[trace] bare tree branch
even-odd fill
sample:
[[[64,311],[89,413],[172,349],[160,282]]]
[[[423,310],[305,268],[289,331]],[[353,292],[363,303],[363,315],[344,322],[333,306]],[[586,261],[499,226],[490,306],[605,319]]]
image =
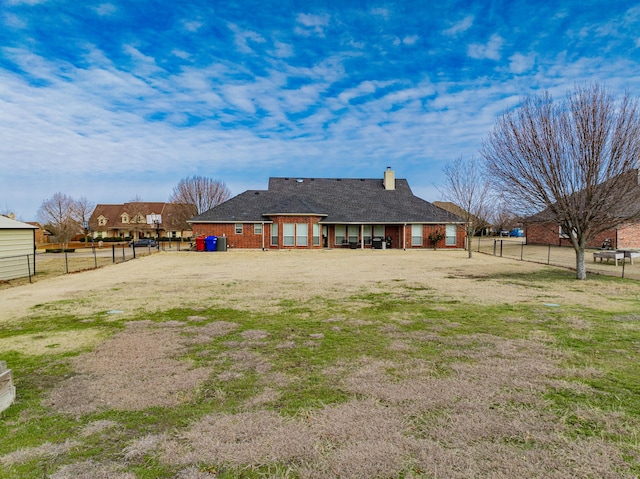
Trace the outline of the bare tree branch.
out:
[[[38,215],[42,223],[52,230],[58,241],[66,248],[70,239],[76,234],[80,232],[80,222],[78,214],[80,208],[74,199],[62,193],[58,192],[48,199],[43,202],[39,210]]]
[[[182,179],[174,189],[172,194],[168,200],[172,203],[176,203],[190,205],[196,205],[198,215],[225,201],[231,197],[231,192],[222,181],[195,175],[193,177]]]
[[[445,174],[445,184],[443,190],[443,195],[445,199],[455,204],[461,209],[466,230],[468,257],[472,258],[471,240],[478,228],[484,227],[488,224],[490,184],[484,173],[482,164],[477,158],[473,157],[467,161],[460,158],[445,166],[443,170]]]
[[[527,215],[544,212],[544,220],[560,224],[566,231],[576,251],[577,279],[585,279],[584,248],[596,235],[626,222],[640,219],[640,190],[637,179],[638,160],[640,156],[640,114],[637,100],[625,95],[617,102],[603,86],[594,84],[571,91],[563,101],[554,102],[548,93],[525,99],[517,109],[506,111],[499,119],[483,145],[482,155],[495,181],[518,209],[518,214]]]

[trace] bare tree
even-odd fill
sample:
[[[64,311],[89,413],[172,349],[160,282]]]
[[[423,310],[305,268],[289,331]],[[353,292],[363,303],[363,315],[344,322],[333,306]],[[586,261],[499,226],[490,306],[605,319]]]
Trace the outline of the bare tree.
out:
[[[80,224],[78,220],[78,211],[77,202],[72,198],[59,192],[43,202],[39,210],[38,215],[42,223],[48,229],[57,237],[57,241],[61,243],[64,249],[66,248],[70,239],[80,231]]]
[[[172,194],[168,202],[189,205],[195,205],[197,210],[198,215],[229,199],[232,194],[223,181],[195,175],[192,177],[182,179],[174,189]]]
[[[468,257],[472,258],[472,248],[471,241],[476,231],[487,226],[488,222],[490,184],[483,170],[483,164],[479,159],[473,157],[468,160],[460,158],[446,165],[443,170],[445,174],[445,182],[442,193],[445,199],[455,204],[460,208],[460,212],[456,214],[464,219],[466,234],[466,247],[468,251]]]
[[[538,213],[542,220],[560,225],[568,237],[576,252],[576,279],[586,279],[585,247],[596,235],[626,222],[640,219],[640,202],[637,169],[640,153],[640,113],[637,100],[626,94],[617,102],[603,86],[594,84],[583,88],[577,87],[561,102],[554,102],[549,93],[527,98],[517,109],[506,111],[499,119],[483,145],[482,154],[490,172],[522,214]]]
[[[499,233],[504,230],[508,230],[516,226],[521,219],[514,213],[509,205],[509,201],[505,199],[504,194],[500,193],[494,199],[494,205],[491,209],[490,215],[491,217],[491,224],[495,230]]]
[[[91,202],[84,196],[75,202],[76,204],[76,219],[83,225],[84,232],[85,242],[85,246],[87,241],[88,223],[91,215],[95,208],[95,204]],[[84,228],[86,224],[87,228]]]

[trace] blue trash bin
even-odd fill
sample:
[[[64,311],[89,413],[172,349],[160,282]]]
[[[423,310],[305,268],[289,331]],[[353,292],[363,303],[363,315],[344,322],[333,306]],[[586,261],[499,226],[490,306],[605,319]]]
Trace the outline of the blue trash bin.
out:
[[[217,236],[209,236],[205,238],[205,251],[216,251],[217,241]]]

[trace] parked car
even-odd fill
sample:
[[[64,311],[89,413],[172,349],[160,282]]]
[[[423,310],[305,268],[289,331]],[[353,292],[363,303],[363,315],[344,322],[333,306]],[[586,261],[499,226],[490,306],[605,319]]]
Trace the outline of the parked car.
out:
[[[505,229],[502,229],[499,234],[502,238],[503,237],[509,236],[509,231]]]
[[[155,247],[156,245],[156,241],[152,239],[144,238],[143,239],[139,239],[135,241],[130,242],[128,246],[139,247]]]
[[[509,232],[509,236],[512,237],[524,237],[524,232],[522,228],[514,228]]]

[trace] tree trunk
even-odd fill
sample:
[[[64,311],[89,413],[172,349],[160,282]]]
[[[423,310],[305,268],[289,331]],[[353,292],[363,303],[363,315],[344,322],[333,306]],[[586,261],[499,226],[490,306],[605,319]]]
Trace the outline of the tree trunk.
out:
[[[471,235],[467,232],[466,242],[468,253],[468,258],[471,259],[472,257],[472,241],[473,237],[472,233]]]
[[[575,247],[576,253],[576,279],[581,280],[587,280],[586,274],[585,257],[585,251],[583,247]]]

